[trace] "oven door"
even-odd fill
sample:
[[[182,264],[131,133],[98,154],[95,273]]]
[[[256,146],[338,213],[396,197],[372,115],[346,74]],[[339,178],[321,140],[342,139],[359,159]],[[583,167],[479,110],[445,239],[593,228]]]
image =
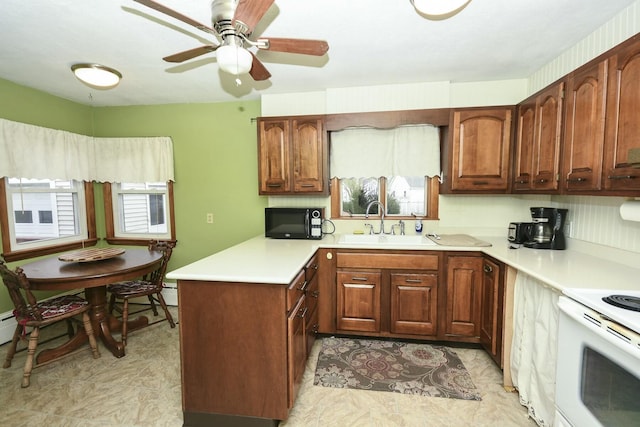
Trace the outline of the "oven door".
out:
[[[631,332],[607,320],[580,304],[566,297],[559,297],[559,321],[556,388],[556,408],[561,416],[557,415],[555,425],[565,425],[565,421],[574,427],[609,427],[640,426],[640,350],[637,346],[637,339],[627,340],[624,335],[636,335]]]

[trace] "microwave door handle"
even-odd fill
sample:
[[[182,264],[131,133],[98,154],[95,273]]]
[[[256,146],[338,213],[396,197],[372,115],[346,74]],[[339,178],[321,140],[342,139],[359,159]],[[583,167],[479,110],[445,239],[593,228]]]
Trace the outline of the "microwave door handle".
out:
[[[307,236],[308,238],[310,235],[310,212],[308,209],[305,214],[305,233]]]

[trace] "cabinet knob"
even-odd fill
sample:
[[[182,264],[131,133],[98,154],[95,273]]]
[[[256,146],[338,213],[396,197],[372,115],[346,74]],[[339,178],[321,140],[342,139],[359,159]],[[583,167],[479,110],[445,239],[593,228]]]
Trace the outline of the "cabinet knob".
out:
[[[491,266],[487,264],[485,264],[483,268],[485,273],[491,273],[493,270],[492,266]]]
[[[584,182],[588,180],[585,178],[579,177],[577,178],[571,178],[567,179],[567,182]]]

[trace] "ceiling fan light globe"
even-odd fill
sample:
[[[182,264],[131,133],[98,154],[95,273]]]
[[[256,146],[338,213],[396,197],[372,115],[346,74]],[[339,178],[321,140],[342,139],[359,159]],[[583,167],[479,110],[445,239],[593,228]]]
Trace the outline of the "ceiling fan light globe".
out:
[[[458,13],[469,4],[471,0],[410,0],[418,13],[430,19],[439,20],[448,18]]]
[[[220,46],[216,51],[217,61],[221,69],[226,72],[235,75],[248,73],[251,69],[253,60],[253,57],[249,51],[241,47],[230,45],[223,46]]]

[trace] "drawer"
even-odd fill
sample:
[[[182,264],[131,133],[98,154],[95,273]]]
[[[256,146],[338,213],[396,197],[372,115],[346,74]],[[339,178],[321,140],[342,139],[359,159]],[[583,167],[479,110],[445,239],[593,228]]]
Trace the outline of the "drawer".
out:
[[[338,268],[365,268],[388,269],[407,269],[430,270],[437,270],[439,266],[439,254],[427,253],[423,254],[379,253],[354,253],[338,252],[337,257],[336,264]]]
[[[314,255],[307,263],[304,268],[306,280],[310,282],[317,272],[318,268],[318,259],[317,255]]]
[[[296,277],[289,286],[287,290],[287,313],[291,312],[291,311],[298,301],[304,294],[306,290],[307,286],[307,282],[305,278],[305,272],[303,269]]]
[[[306,302],[308,309],[308,313],[313,314],[316,308],[318,303],[319,293],[319,281],[317,276],[313,276],[315,277],[309,282],[306,293]]]

